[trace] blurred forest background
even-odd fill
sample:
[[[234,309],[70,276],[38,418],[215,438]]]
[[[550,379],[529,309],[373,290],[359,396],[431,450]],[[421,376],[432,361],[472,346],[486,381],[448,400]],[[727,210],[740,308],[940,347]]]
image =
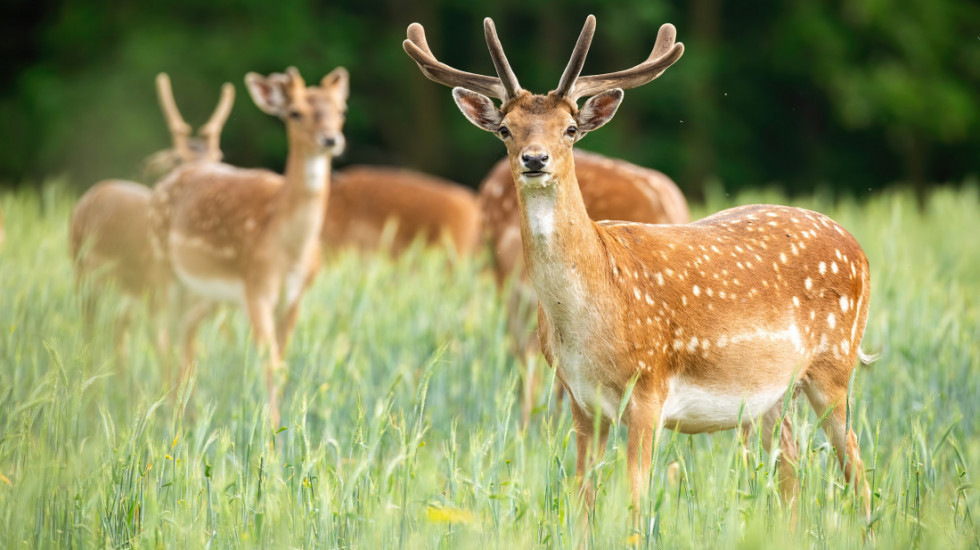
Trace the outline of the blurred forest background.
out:
[[[436,56],[453,66],[475,72],[494,73],[482,34],[482,17],[494,17],[507,53],[524,88],[541,93],[554,88],[587,13],[595,13],[599,26],[584,73],[608,72],[633,66],[649,54],[660,23],[673,22],[686,55],[658,81],[629,92],[614,123],[586,138],[580,146],[663,170],[693,198],[717,180],[728,190],[768,185],[799,193],[822,189],[858,194],[895,183],[961,182],[980,171],[980,2],[961,0],[769,0],[610,1],[468,0],[288,0],[170,0],[164,3],[129,0],[5,0],[0,6],[0,59],[0,186],[35,185],[41,178],[64,175],[80,189],[108,176],[140,179],[142,159],[171,143],[155,97],[154,76],[168,71],[184,118],[197,127],[213,110],[222,82],[234,82],[238,95],[222,141],[228,163],[283,169],[286,137],[279,123],[253,106],[242,83],[246,71],[273,72],[294,64],[312,84],[338,64],[348,67],[353,78],[347,127],[348,150],[336,164],[367,163],[409,166],[475,186],[505,149],[489,134],[474,130],[457,111],[446,88],[426,80],[401,49],[406,27],[412,20],[423,23]]]

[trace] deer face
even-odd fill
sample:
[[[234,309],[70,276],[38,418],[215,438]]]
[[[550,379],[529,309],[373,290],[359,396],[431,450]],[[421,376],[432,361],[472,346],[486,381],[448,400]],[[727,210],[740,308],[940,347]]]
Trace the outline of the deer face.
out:
[[[324,153],[334,157],[344,150],[345,141],[342,130],[346,112],[346,103],[349,91],[349,77],[345,68],[337,68],[322,79],[319,86],[307,86],[295,68],[289,68],[286,74],[274,73],[267,77],[250,72],[246,77],[246,84],[255,103],[264,112],[278,117],[285,122],[290,139],[295,143],[305,143],[311,152]]]
[[[559,177],[558,170],[572,170],[572,146],[586,134],[602,126],[612,118],[623,97],[623,90],[616,89],[604,92],[589,99],[580,111],[573,101],[554,92],[544,95],[534,95],[524,90],[498,110],[487,96],[462,88],[455,88],[453,92],[457,104],[465,116],[478,127],[493,133],[505,143],[516,182],[521,186],[548,187]]]

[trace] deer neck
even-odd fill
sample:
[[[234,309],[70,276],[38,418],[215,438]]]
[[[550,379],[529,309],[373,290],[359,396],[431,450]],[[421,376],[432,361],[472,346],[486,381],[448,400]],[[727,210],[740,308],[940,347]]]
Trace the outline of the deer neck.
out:
[[[596,227],[587,214],[571,160],[569,169],[555,174],[555,179],[548,185],[518,184],[518,198],[520,206],[521,229],[525,264],[542,306],[552,319],[560,324],[562,319],[583,318],[591,308],[592,296],[600,295],[595,287],[600,281],[591,275],[602,272],[602,264],[607,261]],[[519,174],[514,172],[514,180],[519,181]]]
[[[329,184],[331,173],[331,159],[330,155],[308,146],[299,145],[291,139],[284,177],[285,181],[279,192],[278,201],[279,232],[282,244],[291,248],[296,247],[305,248],[310,239],[316,239],[321,230],[329,192]]]
[[[301,145],[291,139],[285,172],[286,187],[291,194],[300,197],[306,195],[326,195],[329,184],[331,169],[331,155],[306,145]]]

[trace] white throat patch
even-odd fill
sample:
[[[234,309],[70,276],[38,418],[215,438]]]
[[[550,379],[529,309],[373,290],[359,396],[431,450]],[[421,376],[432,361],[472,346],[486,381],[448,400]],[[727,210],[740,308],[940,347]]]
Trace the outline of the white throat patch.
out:
[[[543,192],[536,190],[534,192],[526,193],[524,199],[528,222],[532,237],[540,241],[546,242],[550,241],[553,234],[555,225],[554,220],[556,201],[555,193]]]
[[[329,168],[330,156],[323,154],[310,156],[306,160],[305,167],[306,187],[311,191],[319,191],[325,188]]]

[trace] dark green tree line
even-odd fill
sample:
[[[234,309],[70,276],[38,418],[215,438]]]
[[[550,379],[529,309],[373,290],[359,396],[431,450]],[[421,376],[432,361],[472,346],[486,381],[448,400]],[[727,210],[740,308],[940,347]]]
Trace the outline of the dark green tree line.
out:
[[[281,169],[286,142],[280,127],[252,105],[241,82],[246,71],[273,72],[295,64],[311,83],[339,64],[352,73],[347,153],[337,162],[393,164],[415,167],[474,186],[504,150],[491,137],[469,130],[444,89],[425,80],[400,48],[408,22],[423,22],[435,53],[448,63],[474,72],[493,72],[482,36],[481,18],[494,16],[509,57],[524,87],[543,93],[555,85],[586,14],[596,13],[599,28],[584,72],[605,72],[632,66],[648,54],[660,23],[673,22],[686,46],[686,55],[657,82],[629,92],[615,123],[585,139],[581,146],[663,170],[695,196],[714,177],[730,189],[775,184],[797,192],[823,185],[842,190],[862,190],[891,183],[961,180],[980,171],[980,4],[955,0],[908,3],[895,0],[650,2],[646,0],[549,2],[504,0],[483,5],[462,0],[289,2],[238,0],[147,2],[119,0],[15,0],[2,7],[4,73],[0,75],[0,185],[14,185],[64,173],[80,188],[104,177],[140,177],[140,160],[170,143],[155,98],[153,79],[158,71],[170,72],[178,102],[188,122],[201,124],[214,106],[221,82],[234,82],[239,94],[222,143],[229,163]]]

